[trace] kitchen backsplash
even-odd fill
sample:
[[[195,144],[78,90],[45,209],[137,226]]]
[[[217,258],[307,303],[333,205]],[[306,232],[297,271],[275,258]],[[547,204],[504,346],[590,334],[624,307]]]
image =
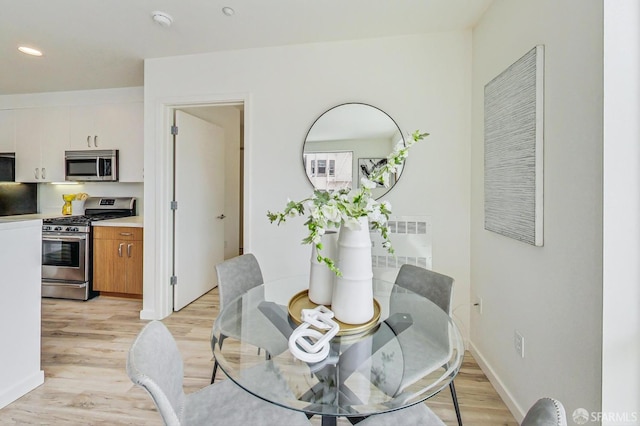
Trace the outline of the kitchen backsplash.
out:
[[[83,192],[88,194],[92,197],[109,197],[128,196],[136,198],[137,210],[137,215],[142,215],[144,210],[143,196],[144,194],[144,183],[119,183],[99,182],[97,183],[63,184],[38,184],[38,211],[41,213],[61,213],[64,202],[62,198],[62,194],[75,194]]]

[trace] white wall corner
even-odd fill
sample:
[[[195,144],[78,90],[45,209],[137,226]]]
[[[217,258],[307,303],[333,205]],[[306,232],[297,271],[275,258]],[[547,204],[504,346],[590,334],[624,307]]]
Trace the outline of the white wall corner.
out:
[[[525,410],[517,403],[515,398],[487,360],[473,343],[469,342],[468,349],[478,364],[481,369],[487,377],[489,381],[519,424],[523,420],[527,410]]]

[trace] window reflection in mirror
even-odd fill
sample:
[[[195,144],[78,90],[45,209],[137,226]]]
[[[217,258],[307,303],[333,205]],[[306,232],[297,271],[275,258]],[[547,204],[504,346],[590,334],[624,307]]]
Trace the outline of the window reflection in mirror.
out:
[[[370,105],[359,103],[349,103],[333,107],[320,116],[312,125],[305,139],[303,150],[303,164],[307,177],[315,189],[324,190],[356,189],[360,184],[360,178],[371,173],[372,168],[384,161],[398,142],[404,144],[404,139],[398,126],[391,117],[381,110]],[[397,181],[402,171],[400,169],[390,180],[390,186],[373,188],[374,197],[379,198],[390,190]]]
[[[303,159],[307,176],[315,189],[330,190],[351,189],[353,178],[352,172],[353,156],[353,152],[349,151],[339,152],[328,152],[320,151],[318,152],[307,152],[303,154]]]

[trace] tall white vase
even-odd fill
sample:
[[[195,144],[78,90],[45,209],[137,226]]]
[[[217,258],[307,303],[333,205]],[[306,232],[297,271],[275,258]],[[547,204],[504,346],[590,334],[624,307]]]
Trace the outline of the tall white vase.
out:
[[[337,265],[343,276],[337,277],[333,293],[332,310],[339,321],[349,324],[362,324],[371,320],[374,316],[371,251],[371,241],[367,217],[360,217],[360,229],[356,230],[349,229],[343,225],[340,229],[338,240],[338,256]]]
[[[336,275],[323,263],[317,262],[317,249],[313,243],[310,262],[310,272],[308,296],[311,301],[319,305],[323,305],[327,306],[331,305]],[[321,253],[324,257],[328,257],[336,260],[338,235],[336,231],[327,231],[322,237],[322,248]]]

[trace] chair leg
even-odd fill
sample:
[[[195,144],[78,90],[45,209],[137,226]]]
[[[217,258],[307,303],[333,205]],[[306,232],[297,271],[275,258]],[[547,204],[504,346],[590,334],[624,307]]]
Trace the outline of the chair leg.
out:
[[[463,426],[460,410],[453,380],[449,383],[449,386],[451,393],[455,410],[458,423],[459,426]]]
[[[211,380],[211,384],[213,384],[215,380],[216,375],[218,366],[218,362],[214,360],[214,364],[212,376]]]
[[[211,385],[212,384],[214,383],[218,367],[218,364],[217,359],[216,361],[214,356],[214,363],[211,381]],[[221,349],[224,339],[227,337],[221,334],[219,342],[219,346]]]

